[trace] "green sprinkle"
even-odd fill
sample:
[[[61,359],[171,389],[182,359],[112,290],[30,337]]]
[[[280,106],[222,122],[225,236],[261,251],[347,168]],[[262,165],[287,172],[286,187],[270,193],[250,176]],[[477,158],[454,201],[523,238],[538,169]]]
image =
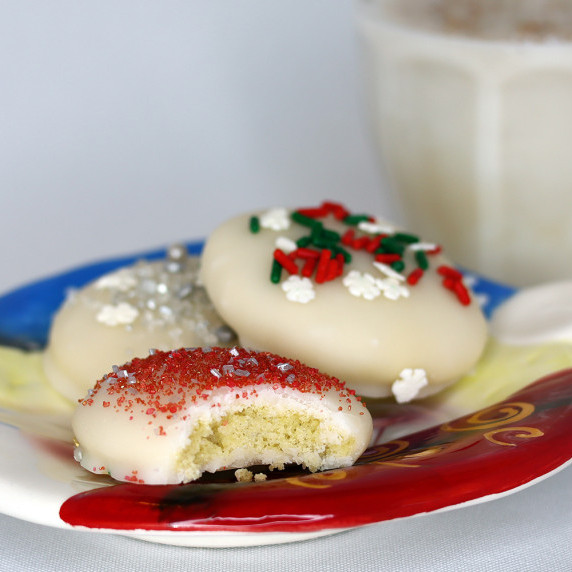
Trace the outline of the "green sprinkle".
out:
[[[322,223],[310,217],[308,217],[296,211],[291,213],[291,219],[295,222],[304,226],[311,227],[313,230],[316,225],[322,226]]]
[[[399,232],[400,233],[396,233],[391,237],[398,241],[403,242],[407,244],[411,244],[419,242],[419,237],[415,235],[412,234]]]
[[[312,244],[318,248],[332,250],[336,248],[338,243],[334,241],[328,239],[322,236],[318,236],[312,239]]]
[[[271,276],[270,278],[272,283],[277,284],[279,283],[281,278],[282,268],[278,261],[274,259],[273,260],[271,272]]]
[[[253,233],[258,233],[260,230],[260,222],[258,217],[253,215],[250,219],[250,231]]]
[[[392,269],[398,272],[402,272],[405,268],[405,263],[401,260],[391,263],[390,265]]]
[[[356,226],[361,222],[366,222],[370,220],[370,216],[369,215],[361,214],[355,214],[353,215],[349,215],[345,218],[343,220],[344,223],[351,226]]]
[[[405,248],[404,244],[400,241],[396,240],[392,237],[384,237],[381,241],[382,252],[387,253],[393,253],[398,254],[402,256],[404,254]]]
[[[418,265],[422,270],[427,270],[429,267],[429,263],[426,255],[425,252],[419,250],[415,252],[415,258]]]
[[[315,223],[311,230],[311,239],[314,244],[322,239],[323,231],[323,226],[321,222],[317,222]]]
[[[301,248],[304,248],[309,246],[312,244],[312,240],[310,236],[303,236],[296,241],[296,245]]]
[[[352,259],[352,255],[346,250],[338,245],[333,245],[333,250],[335,254],[341,254],[347,264],[351,263]]]
[[[341,240],[341,236],[338,232],[328,229],[324,228],[322,231],[322,236],[326,239],[332,242],[338,242]]]

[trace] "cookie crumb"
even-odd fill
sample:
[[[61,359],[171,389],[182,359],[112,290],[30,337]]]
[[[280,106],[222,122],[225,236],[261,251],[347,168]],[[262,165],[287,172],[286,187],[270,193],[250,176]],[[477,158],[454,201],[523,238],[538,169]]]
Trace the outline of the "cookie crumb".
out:
[[[239,482],[252,482],[252,481],[254,477],[253,473],[249,470],[245,468],[240,468],[242,469],[237,469],[235,472],[235,477],[238,483]]]

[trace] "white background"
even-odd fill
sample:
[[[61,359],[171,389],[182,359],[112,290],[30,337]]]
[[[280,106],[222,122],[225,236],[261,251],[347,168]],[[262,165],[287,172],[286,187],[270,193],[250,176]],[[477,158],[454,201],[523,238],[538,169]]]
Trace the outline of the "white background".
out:
[[[291,0],[277,3],[262,0],[160,1],[0,0],[0,253],[5,271],[0,274],[0,291],[82,262],[207,235],[216,225],[231,215],[260,206],[307,206],[326,198],[345,201],[351,208],[376,214],[392,214],[389,201],[382,190],[363,110],[357,67],[357,49],[351,0]]]

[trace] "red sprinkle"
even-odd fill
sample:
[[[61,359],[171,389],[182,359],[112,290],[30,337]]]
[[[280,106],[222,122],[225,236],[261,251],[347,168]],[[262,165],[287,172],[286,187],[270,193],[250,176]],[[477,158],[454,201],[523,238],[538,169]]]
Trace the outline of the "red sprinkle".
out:
[[[352,246],[355,238],[355,233],[354,229],[349,229],[342,235],[341,240],[342,244],[346,246]]]
[[[454,268],[446,265],[442,265],[437,268],[437,272],[441,275],[447,278],[450,278],[454,280],[462,280],[463,276],[461,272]]]
[[[278,261],[278,262],[285,270],[291,274],[298,274],[298,268],[294,261],[280,249],[275,249],[274,254],[274,259]]]
[[[344,220],[351,213],[340,203],[333,202],[329,201],[322,202],[322,207],[328,210],[328,212],[332,214],[337,220]]]
[[[308,278],[312,276],[316,267],[317,263],[317,259],[315,258],[307,258],[303,266],[301,271],[301,275]]]
[[[359,250],[366,249],[370,242],[370,238],[367,236],[363,236],[361,237],[353,240],[352,245],[351,245],[354,249]]]
[[[372,253],[373,253],[378,249],[383,238],[384,238],[388,235],[382,234],[378,235],[377,235],[370,240],[369,244],[365,248],[367,252]]]
[[[454,285],[453,290],[457,296],[460,303],[464,305],[469,305],[471,301],[470,295],[467,289],[461,281],[457,281]]]
[[[331,257],[332,252],[328,249],[323,249],[320,254],[320,258],[319,258],[316,271],[316,275],[315,279],[318,284],[325,282],[327,277],[329,264]]]
[[[335,258],[338,262],[339,276],[341,276],[342,275],[344,271],[345,259],[343,255],[344,254],[338,253]]]
[[[416,268],[407,276],[407,280],[408,284],[412,285],[416,285],[423,276],[424,272],[421,268]]]
[[[293,253],[298,257],[305,259],[318,259],[320,255],[320,251],[304,247],[298,247]]]
[[[449,277],[447,277],[443,279],[442,283],[444,287],[452,291],[454,291],[457,280]]]
[[[330,281],[336,279],[340,274],[340,264],[338,259],[334,258],[329,260],[325,278],[325,281]]]
[[[158,351],[145,358],[136,358],[119,369],[127,371],[131,380],[136,379],[135,384],[116,373],[111,373],[97,382],[93,391],[94,396],[101,392],[111,400],[103,402],[119,411],[152,415],[164,414],[169,415],[183,411],[193,403],[208,400],[213,390],[223,388],[246,399],[257,396],[256,388],[262,386],[294,389],[304,393],[322,393],[332,390],[336,391],[342,400],[352,395],[343,382],[297,361],[266,352],[258,352],[240,348],[196,348],[175,350],[168,352]],[[84,406],[94,406],[94,399],[85,399],[80,403]],[[219,371],[220,376],[212,375],[213,370]],[[130,401],[130,405],[124,405],[124,401]],[[160,435],[166,429],[160,428]],[[119,404],[121,398],[126,398]]]
[[[440,245],[436,245],[435,248],[426,251],[424,252],[428,255],[433,255],[440,254],[442,251],[442,246]]]
[[[328,210],[322,206],[323,207],[297,209],[297,212],[307,217],[312,218],[322,218],[328,215]]]
[[[375,260],[382,263],[386,264],[390,264],[394,262],[400,261],[402,258],[400,254],[394,253],[380,253],[375,256]]]

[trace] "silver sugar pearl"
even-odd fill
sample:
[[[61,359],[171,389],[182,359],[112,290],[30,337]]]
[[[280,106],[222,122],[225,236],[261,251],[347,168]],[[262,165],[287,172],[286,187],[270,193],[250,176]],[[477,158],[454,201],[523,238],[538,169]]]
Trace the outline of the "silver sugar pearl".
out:
[[[188,255],[187,249],[184,245],[180,244],[174,244],[169,247],[167,251],[167,255],[168,259],[175,261],[180,261],[186,259]]]
[[[187,284],[183,286],[176,293],[178,298],[181,299],[186,297],[190,295],[193,289],[192,284]]]
[[[183,265],[178,261],[167,261],[165,264],[165,268],[168,272],[172,274],[176,274],[182,272],[183,268]]]

